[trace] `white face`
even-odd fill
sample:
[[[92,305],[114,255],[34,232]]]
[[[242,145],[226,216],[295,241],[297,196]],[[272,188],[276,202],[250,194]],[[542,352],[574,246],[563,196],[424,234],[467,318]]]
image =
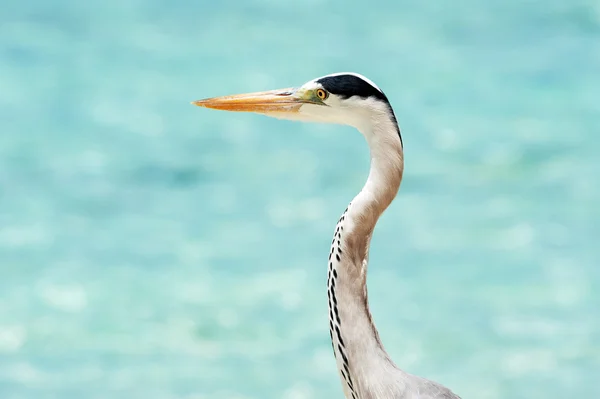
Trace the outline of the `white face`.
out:
[[[345,98],[329,92],[316,79],[308,82],[297,89],[296,96],[306,98],[317,97],[321,104],[306,103],[301,106],[297,112],[288,113],[272,116],[283,119],[298,120],[308,122],[333,123],[352,126],[362,131],[373,122],[372,119],[387,115],[389,111],[388,107],[378,100],[371,98],[364,98],[356,96]]]
[[[311,122],[330,123],[348,125],[355,127],[364,134],[383,120],[389,119],[390,108],[388,104],[378,99],[380,90],[376,85],[366,78],[360,75],[351,73],[343,73],[330,75],[312,80],[297,88],[291,88],[210,98],[194,102],[194,104],[203,107],[231,111],[258,113],[275,118]],[[366,97],[356,95],[348,97],[329,92],[320,82],[328,82],[325,86],[332,88],[336,86],[336,93],[348,83],[349,76],[355,85],[361,86],[364,94],[366,81]],[[336,76],[343,82],[335,82]]]

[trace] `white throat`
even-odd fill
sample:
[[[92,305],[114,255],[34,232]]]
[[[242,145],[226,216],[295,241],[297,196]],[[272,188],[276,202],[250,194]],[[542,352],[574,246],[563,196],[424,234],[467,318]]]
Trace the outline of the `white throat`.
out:
[[[392,201],[398,192],[403,172],[403,152],[395,121],[377,113],[357,126],[366,139],[371,151],[371,169],[365,186],[349,205],[340,218],[336,227],[329,257],[328,288],[330,331],[335,358],[346,398],[355,399],[366,397],[366,392],[373,392],[374,384],[381,384],[388,372],[392,374],[398,370],[383,348],[369,311],[366,281],[369,245],[373,230],[379,217]],[[390,374],[390,384],[393,378]]]

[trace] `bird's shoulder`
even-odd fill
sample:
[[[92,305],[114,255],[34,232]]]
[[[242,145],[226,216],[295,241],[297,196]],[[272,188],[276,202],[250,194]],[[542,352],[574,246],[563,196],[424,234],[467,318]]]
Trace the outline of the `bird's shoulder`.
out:
[[[458,395],[454,394],[450,389],[434,381],[429,380],[424,378],[417,377],[414,381],[414,385],[413,396],[410,397],[410,399],[461,399]]]

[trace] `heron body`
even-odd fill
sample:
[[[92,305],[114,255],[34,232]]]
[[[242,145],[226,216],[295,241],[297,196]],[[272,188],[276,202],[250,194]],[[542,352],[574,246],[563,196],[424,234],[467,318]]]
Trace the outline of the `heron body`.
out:
[[[353,73],[338,73],[311,80],[300,87],[262,92],[212,98],[193,102],[199,106],[221,110],[254,112],[283,119],[350,125],[359,130],[365,138],[370,150],[370,171],[364,187],[349,204],[336,225],[328,261],[327,289],[329,310],[329,326],[334,355],[344,394],[347,399],[461,399],[447,388],[435,382],[408,373],[397,367],[385,350],[369,310],[366,279],[370,240],[377,221],[396,196],[401,183],[404,169],[403,144],[395,114],[386,96],[380,88],[364,76]]]

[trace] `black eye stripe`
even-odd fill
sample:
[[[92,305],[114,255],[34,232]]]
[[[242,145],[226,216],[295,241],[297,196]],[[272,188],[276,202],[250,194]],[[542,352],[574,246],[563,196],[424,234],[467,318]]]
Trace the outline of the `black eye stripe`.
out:
[[[351,97],[357,96],[361,98],[374,98],[387,104],[393,120],[397,125],[396,117],[387,97],[384,93],[370,83],[357,76],[349,74],[341,74],[343,75],[326,76],[319,79],[317,81],[327,92],[336,95],[342,99],[347,99]],[[402,138],[398,127],[398,135],[399,133],[401,144],[402,142]]]
[[[331,93],[339,96],[343,98],[349,98],[355,96],[366,98],[373,97],[388,103],[388,100],[384,93],[383,93],[371,84],[357,76],[351,75],[337,75],[335,76],[326,76],[317,81],[322,85],[324,89]]]

